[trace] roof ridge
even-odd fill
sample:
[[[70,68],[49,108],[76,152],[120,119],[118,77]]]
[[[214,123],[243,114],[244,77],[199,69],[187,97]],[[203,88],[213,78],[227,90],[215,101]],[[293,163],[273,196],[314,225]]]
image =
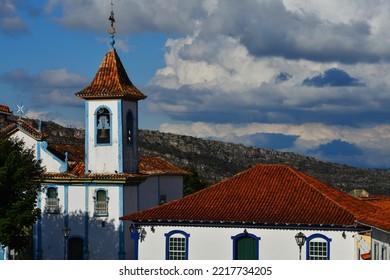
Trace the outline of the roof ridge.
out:
[[[323,197],[349,213],[354,217],[355,217],[356,219],[357,215],[361,215],[361,213],[356,213],[355,209],[350,209],[350,207],[344,204],[343,204],[336,200],[331,196],[330,197],[328,192],[325,193],[321,190],[318,189],[318,187],[307,179],[308,175],[306,175],[298,170],[295,169],[290,166],[288,169],[292,172],[293,172],[310,187],[310,188],[323,195]],[[314,180],[322,186],[327,188],[328,189],[333,192],[337,192],[344,195],[344,196],[349,198],[352,202],[353,199],[358,205],[360,202],[364,202],[362,204],[366,205],[370,207],[373,206],[365,202],[355,198],[352,196],[338,189],[332,187],[322,182],[315,178],[310,176],[311,179]],[[374,205],[373,209],[378,207],[376,207]],[[358,210],[361,207],[357,207]]]

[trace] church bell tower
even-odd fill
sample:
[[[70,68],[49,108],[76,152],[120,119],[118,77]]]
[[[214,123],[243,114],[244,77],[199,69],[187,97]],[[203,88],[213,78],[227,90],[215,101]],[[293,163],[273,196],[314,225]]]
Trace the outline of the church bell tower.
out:
[[[113,9],[109,18],[110,24],[108,31],[111,37],[111,48],[106,54],[92,82],[85,88],[74,95],[85,100],[85,173],[138,173],[138,101],[147,98],[144,94],[133,85],[128,76],[114,46],[115,22]]]

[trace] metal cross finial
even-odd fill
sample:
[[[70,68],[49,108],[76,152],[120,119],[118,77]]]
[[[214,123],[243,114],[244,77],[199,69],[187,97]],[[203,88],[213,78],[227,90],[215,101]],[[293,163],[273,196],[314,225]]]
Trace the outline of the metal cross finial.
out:
[[[19,119],[21,119],[23,115],[24,111],[24,105],[22,103],[19,105],[17,105],[17,112],[19,115]]]
[[[114,26],[115,20],[113,8],[113,0],[111,0],[111,13],[109,19],[108,19],[111,23],[109,28],[108,29],[108,33],[110,34],[111,38],[110,44],[114,49],[115,39],[114,41],[115,28]]]

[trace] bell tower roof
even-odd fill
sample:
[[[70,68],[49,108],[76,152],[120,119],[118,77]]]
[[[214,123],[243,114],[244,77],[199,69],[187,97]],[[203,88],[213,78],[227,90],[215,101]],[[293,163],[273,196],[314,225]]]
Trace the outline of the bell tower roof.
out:
[[[124,99],[134,101],[144,99],[147,97],[132,84],[114,47],[115,43],[114,36],[116,30],[114,26],[115,20],[113,8],[113,3],[111,0],[111,13],[109,18],[110,24],[108,31],[111,38],[110,43],[112,48],[105,56],[92,82],[85,88],[75,94],[78,97],[84,99]]]
[[[85,88],[75,94],[78,97],[84,99],[126,99],[135,101],[145,99],[146,97],[143,93],[132,84],[115,49],[112,49],[107,52],[92,82]]]

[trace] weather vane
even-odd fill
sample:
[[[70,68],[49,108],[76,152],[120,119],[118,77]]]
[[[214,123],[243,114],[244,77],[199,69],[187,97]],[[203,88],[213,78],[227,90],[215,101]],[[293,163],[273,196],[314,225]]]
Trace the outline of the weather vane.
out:
[[[21,119],[23,115],[24,111],[24,106],[21,102],[20,105],[17,105],[17,112],[19,115],[19,119]]]
[[[115,28],[114,26],[115,20],[113,8],[113,0],[111,0],[111,13],[109,19],[108,19],[111,23],[109,29],[108,27],[108,32],[110,35],[111,37],[110,44],[114,49],[115,39],[114,41]]]

